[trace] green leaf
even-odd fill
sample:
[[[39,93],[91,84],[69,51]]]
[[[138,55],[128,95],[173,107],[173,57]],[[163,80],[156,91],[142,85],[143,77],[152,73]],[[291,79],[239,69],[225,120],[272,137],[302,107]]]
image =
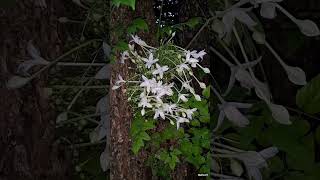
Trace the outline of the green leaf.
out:
[[[188,21],[184,23],[186,25],[192,29],[196,27],[201,21],[201,18],[199,17],[195,17],[188,20]]]
[[[137,154],[139,151],[144,145],[144,143],[142,139],[135,139],[133,142],[132,147],[132,151],[135,153],[133,154]]]
[[[202,95],[208,99],[210,98],[210,86],[208,86],[202,91]]]
[[[140,137],[142,140],[146,140],[147,141],[151,140],[150,136],[145,132],[141,132]]]
[[[125,5],[131,7],[134,11],[135,9],[136,0],[112,0],[112,4],[118,7],[121,5]]]
[[[134,20],[133,21],[129,27],[128,26],[127,32],[130,34],[134,34],[136,33],[140,30],[147,32],[149,31],[148,26],[145,20],[141,18],[138,18]]]
[[[312,114],[319,113],[320,111],[320,74],[313,79],[305,86],[298,91],[296,98],[296,103],[298,106],[298,107],[302,109],[306,112]]]

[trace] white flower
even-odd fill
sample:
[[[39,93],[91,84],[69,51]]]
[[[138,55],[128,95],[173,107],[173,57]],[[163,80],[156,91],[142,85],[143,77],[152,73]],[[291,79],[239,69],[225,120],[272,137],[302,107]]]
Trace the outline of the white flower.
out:
[[[163,119],[165,119],[165,112],[163,108],[164,107],[160,107],[156,109],[155,108],[155,112],[154,119],[160,118],[159,117],[159,116]]]
[[[125,51],[121,53],[120,63],[122,63],[123,64],[125,60],[127,60],[129,57],[129,52],[127,51]]]
[[[173,114],[175,109],[177,108],[177,105],[175,104],[164,104],[164,107],[165,111],[171,114]]]
[[[190,52],[191,56],[197,59],[200,59],[198,58],[203,59],[203,56],[207,54],[204,50],[198,52],[198,54],[195,50]]]
[[[181,123],[189,122],[188,123],[190,122],[189,119],[181,117],[180,116],[177,120],[177,124],[176,122],[177,126],[177,129],[179,129]]]
[[[249,108],[253,105],[244,103],[226,102],[225,102],[221,105],[218,105],[220,112],[218,119],[218,121],[216,127],[213,131],[217,131],[220,126],[221,126],[223,121],[225,117],[226,116],[228,120],[232,122],[234,124],[239,127],[244,127],[249,124],[249,120],[237,109],[240,108]]]
[[[142,58],[142,60],[146,63],[145,66],[150,69],[152,65],[158,61],[158,59],[154,59],[153,57],[153,53],[150,53],[149,56],[148,60],[147,58]]]
[[[165,72],[170,69],[167,67],[169,66],[162,66],[162,67],[158,64],[156,64],[156,68],[158,68],[154,71],[153,72],[152,74],[155,75],[159,74],[159,75],[162,80],[163,76],[164,72]]]
[[[192,52],[188,51],[186,53],[186,62],[190,64],[191,66],[191,67],[195,68],[196,66],[199,61],[200,60],[191,57],[191,53]]]
[[[147,45],[144,41],[140,39],[141,38],[136,35],[132,36],[134,35],[131,35],[132,38],[135,43],[141,46],[147,46]]]
[[[126,82],[119,73],[118,78],[117,82],[116,80],[114,87],[113,85],[112,90],[118,89],[121,85],[121,83],[125,83]]]
[[[259,169],[265,167],[267,167],[267,163],[266,160],[274,156],[278,153],[278,148],[274,147],[269,147],[259,152],[251,151],[249,151],[241,153],[238,153],[233,157],[243,161],[244,164],[247,170],[249,177],[254,179],[255,180],[261,180],[262,178],[262,176]]]
[[[187,64],[183,63],[179,65],[178,65],[176,70],[178,73],[182,73],[184,70],[185,69],[189,71],[190,69],[190,68]]]
[[[187,94],[179,94],[178,101],[179,103],[180,98],[183,102],[187,102],[189,100],[186,98]]]
[[[138,107],[141,107],[146,108],[144,107],[152,108],[152,105],[149,103],[150,101],[147,97],[144,92],[140,94],[140,101],[138,105]]]
[[[189,82],[183,82],[182,87],[183,87],[187,90],[193,94],[195,93],[194,88],[191,87],[189,83],[192,81],[187,81]]]
[[[172,83],[173,84],[166,85],[158,86],[156,92],[158,98],[160,98],[165,95],[172,96],[174,94],[171,88],[175,85]]]
[[[192,117],[193,113],[197,111],[197,108],[192,108],[194,109],[187,109],[185,112],[187,116],[188,119],[192,119]]]
[[[140,87],[145,87],[148,93],[149,91],[150,93],[151,88],[154,87],[155,83],[156,85],[156,82],[154,78],[150,80],[143,75],[142,76],[143,81],[140,85]]]

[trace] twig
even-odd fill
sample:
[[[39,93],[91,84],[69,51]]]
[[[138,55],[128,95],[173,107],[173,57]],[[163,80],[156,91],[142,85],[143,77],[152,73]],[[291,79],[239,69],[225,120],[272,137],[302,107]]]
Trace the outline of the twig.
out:
[[[199,30],[189,43],[185,48],[186,49],[188,49],[191,45],[193,42],[194,41],[197,39],[200,34],[204,29],[209,24],[211,20],[215,19],[217,17],[212,17],[208,19],[207,19],[205,23]]]

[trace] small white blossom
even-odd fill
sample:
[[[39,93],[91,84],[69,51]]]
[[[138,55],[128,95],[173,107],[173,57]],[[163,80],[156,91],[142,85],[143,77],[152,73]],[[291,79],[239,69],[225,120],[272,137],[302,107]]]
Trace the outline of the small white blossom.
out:
[[[200,51],[197,53],[196,51],[192,51],[190,52],[191,56],[197,59],[200,59],[198,58],[203,59],[203,56],[207,54],[203,49],[202,51]]]
[[[187,51],[186,56],[186,62],[190,64],[191,66],[191,67],[195,68],[196,66],[199,61],[198,59],[194,58],[191,57],[191,52],[189,51]]]
[[[146,41],[141,40],[140,37],[139,37],[136,35],[131,35],[132,38],[135,43],[141,46],[146,46],[148,45],[144,42]]]
[[[122,63],[123,64],[125,60],[127,60],[129,57],[129,52],[127,51],[125,51],[121,53],[120,63]]]
[[[121,84],[126,82],[119,73],[118,78],[118,80],[116,81],[114,86],[111,88],[114,90],[119,88],[120,86],[121,88]]]
[[[180,116],[177,120],[177,124],[176,122],[177,126],[177,130],[178,129],[180,128],[180,124],[183,123],[187,123],[185,122],[189,123],[190,122],[189,119],[181,117]]]
[[[153,72],[152,74],[155,75],[159,74],[159,76],[162,80],[163,76],[164,72],[165,72],[170,69],[167,67],[169,66],[161,66],[158,64],[156,64],[156,68],[158,68],[154,71]]]
[[[154,119],[156,119],[160,117],[163,119],[165,119],[165,112],[163,108],[164,107],[160,107],[156,109],[155,108],[155,112]]]
[[[142,59],[146,64],[145,63],[146,68],[149,68],[150,69],[152,65],[158,61],[158,59],[155,59],[153,58],[153,54],[151,53],[150,52],[148,60],[147,58],[142,58]]]
[[[184,70],[184,69],[188,71],[190,70],[190,68],[187,64],[183,63],[179,65],[178,65],[176,70],[178,73],[182,73]]]
[[[185,112],[188,119],[192,119],[192,117],[193,113],[197,111],[197,109],[195,108],[191,109],[187,109]]]
[[[178,101],[179,102],[180,98],[183,102],[187,102],[188,101],[187,96],[187,94],[179,94]]]
[[[148,93],[149,91],[150,93],[151,88],[155,85],[156,81],[154,78],[150,80],[143,75],[142,76],[143,81],[140,85],[140,87],[145,87]]]

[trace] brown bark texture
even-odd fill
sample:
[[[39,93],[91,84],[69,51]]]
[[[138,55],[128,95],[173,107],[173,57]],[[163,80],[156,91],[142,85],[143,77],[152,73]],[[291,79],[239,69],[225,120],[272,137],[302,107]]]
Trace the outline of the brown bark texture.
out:
[[[147,153],[143,151],[136,156],[134,156],[131,150],[130,129],[132,118],[132,111],[126,97],[126,87],[123,87],[115,91],[111,91],[110,95],[111,109],[111,149],[112,153],[111,157],[110,176],[111,180],[138,180],[151,179],[151,171],[145,166],[144,162],[147,157]],[[138,35],[148,43],[152,45],[156,45],[155,26],[155,18],[153,10],[153,1],[149,0],[138,0],[136,6],[136,10],[134,11],[126,7],[121,7],[113,11],[111,15],[111,42],[114,46],[119,40],[119,38],[129,38],[127,37],[119,37],[116,29],[121,26],[125,28],[131,23],[133,19],[139,17],[145,19],[149,26],[149,32],[145,32]],[[128,61],[122,64],[118,61],[113,65],[110,85],[112,87],[117,79],[119,74],[126,80],[130,77],[129,67],[130,65]],[[118,51],[118,60],[120,55]]]
[[[15,74],[18,64],[23,60],[31,59],[26,50],[28,41],[31,41],[40,50],[42,57],[49,60],[61,54],[61,42],[59,37],[57,15],[58,11],[63,9],[63,1],[57,0],[49,0],[45,1],[35,0],[16,1],[14,7],[0,8],[0,71],[0,180],[61,180],[68,179],[68,167],[64,160],[65,155],[57,143],[54,142],[55,116],[49,104],[48,94],[45,88],[46,75],[42,75],[31,82],[22,88],[18,89],[10,90],[5,87],[5,83],[9,78]]]
[[[111,180],[144,180],[159,179],[156,177],[152,177],[151,169],[145,166],[145,162],[150,152],[147,152],[143,150],[136,156],[132,154],[131,147],[130,130],[132,118],[132,111],[127,100],[126,91],[126,87],[122,87],[115,91],[111,91],[110,95],[111,109],[111,150],[112,152],[111,157],[110,176]],[[135,11],[125,7],[121,7],[115,10],[111,14],[111,43],[116,44],[121,37],[118,36],[116,29],[121,26],[125,28],[137,17],[145,19],[149,27],[149,32],[142,32],[138,34],[141,39],[145,41],[150,45],[157,46],[155,17],[153,7],[153,0],[138,0],[137,2]],[[122,64],[118,61],[113,65],[112,72],[111,81],[110,83],[112,87],[117,79],[119,74],[125,79],[128,79],[132,73],[129,69],[130,65],[128,61]],[[187,166],[184,164],[178,167],[176,172],[173,175],[173,179],[178,180],[190,179],[188,177]],[[120,52],[118,52],[118,60],[120,57]],[[157,126],[164,126],[161,123]],[[161,130],[161,127],[156,128]]]

